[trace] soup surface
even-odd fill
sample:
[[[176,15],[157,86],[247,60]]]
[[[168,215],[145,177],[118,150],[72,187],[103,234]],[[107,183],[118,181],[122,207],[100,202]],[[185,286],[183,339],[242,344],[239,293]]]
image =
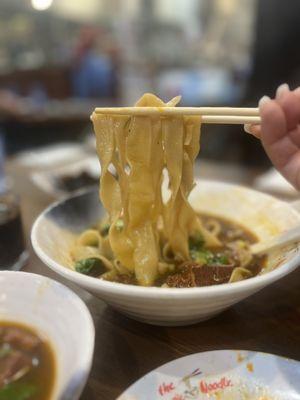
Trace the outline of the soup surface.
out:
[[[170,249],[161,247],[161,260],[158,267],[159,275],[153,286],[176,288],[197,287],[215,285],[243,280],[257,275],[264,267],[265,257],[252,257],[249,246],[257,241],[255,235],[243,227],[231,221],[208,215],[199,215],[200,220],[207,231],[212,233],[220,242],[220,246],[207,246],[202,235],[199,231],[194,235],[189,237],[189,258],[185,260],[177,259]],[[107,222],[103,222],[82,234],[71,252],[74,256],[74,267],[76,271],[84,274],[116,282],[137,285],[135,274],[127,271],[120,266],[109,246],[108,237],[110,226]]]
[[[50,400],[54,386],[55,378],[55,360],[53,351],[49,343],[40,337],[35,331],[28,327],[20,324],[0,321],[0,400]]]

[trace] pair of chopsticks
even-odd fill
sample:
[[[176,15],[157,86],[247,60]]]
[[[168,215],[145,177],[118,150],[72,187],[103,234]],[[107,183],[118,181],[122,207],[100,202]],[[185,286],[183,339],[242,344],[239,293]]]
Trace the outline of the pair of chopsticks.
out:
[[[95,114],[120,115],[145,116],[190,116],[192,115],[201,116],[202,123],[211,124],[260,124],[259,108],[244,108],[222,107],[122,107],[118,108],[95,108]]]

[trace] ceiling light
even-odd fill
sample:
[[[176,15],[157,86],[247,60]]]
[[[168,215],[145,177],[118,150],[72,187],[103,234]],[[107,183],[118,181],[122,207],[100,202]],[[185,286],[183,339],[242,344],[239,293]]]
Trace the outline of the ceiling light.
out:
[[[31,0],[32,7],[37,10],[41,10],[40,11],[48,9],[52,4],[53,2],[53,0]]]

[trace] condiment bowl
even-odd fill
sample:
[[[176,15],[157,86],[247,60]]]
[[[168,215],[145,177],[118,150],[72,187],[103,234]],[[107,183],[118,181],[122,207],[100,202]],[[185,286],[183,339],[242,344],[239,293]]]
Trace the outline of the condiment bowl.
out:
[[[43,276],[22,272],[0,271],[0,321],[18,322],[31,328],[43,338],[49,342],[54,352],[56,363],[56,377],[51,400],[75,400],[79,398],[87,379],[91,366],[94,347],[94,325],[90,314],[84,302],[72,291],[58,282]]]
[[[298,246],[290,246],[275,252],[268,257],[267,265],[262,274],[243,281],[205,287],[176,289],[172,288],[141,287],[110,282],[80,274],[73,270],[69,250],[78,234],[95,223],[104,215],[104,211],[99,201],[97,190],[82,192],[52,205],[40,215],[33,226],[32,235],[32,243],[37,254],[46,265],[59,274],[87,290],[127,316],[151,324],[171,326],[187,325],[210,318],[267,286],[294,270],[300,263],[300,255]],[[202,181],[197,183],[190,196],[189,200],[196,211],[229,219],[242,225],[255,234],[259,240],[266,240],[279,233],[300,223],[300,214],[289,204],[266,194],[241,186],[212,181]]]

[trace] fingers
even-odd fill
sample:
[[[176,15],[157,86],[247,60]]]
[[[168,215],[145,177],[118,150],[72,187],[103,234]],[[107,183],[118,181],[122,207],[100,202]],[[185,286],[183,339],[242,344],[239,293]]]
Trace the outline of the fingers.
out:
[[[244,127],[245,132],[246,132],[254,136],[259,139],[260,139],[261,135],[261,127],[262,126],[258,125],[245,124]]]
[[[295,89],[293,93],[297,96],[300,101],[300,87],[299,87]]]
[[[276,168],[296,187],[300,189],[300,87],[291,92],[287,84],[283,84],[278,87],[274,101],[265,95],[259,102],[259,108],[261,119],[261,125],[255,125],[245,126],[245,130],[255,136],[261,139],[262,144],[266,152]]]
[[[276,167],[281,170],[285,166],[298,150],[298,147],[293,142],[287,132],[287,124],[285,112],[277,100],[272,100],[268,98],[263,98],[259,105],[262,122],[261,123],[261,141],[266,152]]]
[[[286,83],[279,85],[276,91],[276,99],[278,100],[284,96],[285,94],[290,92],[290,89],[288,84]]]
[[[285,114],[282,108],[276,100],[272,100],[265,96],[260,100],[259,107],[261,118],[261,138],[264,145],[269,146],[278,141],[286,135],[287,129]]]
[[[290,131],[296,128],[300,121],[300,99],[295,92],[289,90],[287,84],[287,90],[285,87],[276,98],[277,103],[281,106],[285,115],[287,131]]]
[[[286,130],[289,131],[295,130],[300,122],[300,87],[299,87],[293,91],[290,91],[288,84],[283,84],[278,87],[276,92],[276,96],[275,100],[282,108],[284,112],[286,120]],[[260,139],[261,137],[261,125],[252,125],[248,124],[243,127],[245,131]],[[261,100],[261,104],[269,100],[268,96],[264,96]],[[299,143],[300,145],[300,138],[297,137]]]
[[[293,155],[288,161],[286,164],[280,171],[285,178],[290,182],[299,190],[300,190],[300,155],[299,151],[298,151],[293,154]]]

